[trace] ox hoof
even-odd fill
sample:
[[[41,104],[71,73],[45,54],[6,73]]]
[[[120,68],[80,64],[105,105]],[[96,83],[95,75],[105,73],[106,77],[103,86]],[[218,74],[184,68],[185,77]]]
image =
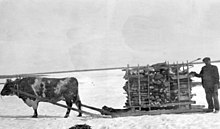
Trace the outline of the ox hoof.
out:
[[[64,118],[68,118],[69,116],[70,115],[65,115]]]
[[[76,117],[81,117],[83,115],[81,114],[80,114]]]
[[[33,114],[32,118],[38,118],[38,116],[34,115]]]

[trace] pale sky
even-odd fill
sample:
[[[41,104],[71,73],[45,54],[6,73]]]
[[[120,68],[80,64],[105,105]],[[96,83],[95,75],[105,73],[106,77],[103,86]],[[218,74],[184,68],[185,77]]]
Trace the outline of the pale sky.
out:
[[[123,0],[0,0],[0,63],[0,74],[13,74],[52,71],[57,71],[81,69],[110,67],[132,65],[144,65],[158,63],[166,61],[173,62],[191,61],[199,57],[209,56],[214,60],[220,60],[220,0]]]

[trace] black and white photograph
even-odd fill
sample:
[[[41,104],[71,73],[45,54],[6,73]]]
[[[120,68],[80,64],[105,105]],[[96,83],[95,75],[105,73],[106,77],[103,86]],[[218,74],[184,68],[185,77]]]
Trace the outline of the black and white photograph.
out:
[[[0,0],[0,129],[216,129],[220,128],[219,97],[218,92],[220,88],[219,83],[220,55],[220,0],[215,0]]]

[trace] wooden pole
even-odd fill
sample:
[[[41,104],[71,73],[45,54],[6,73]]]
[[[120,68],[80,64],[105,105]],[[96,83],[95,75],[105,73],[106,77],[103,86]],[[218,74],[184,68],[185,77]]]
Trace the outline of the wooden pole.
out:
[[[111,113],[105,110],[94,107],[88,105],[82,104],[81,105],[81,106],[94,110],[100,112],[102,114],[103,113],[109,115],[111,115]]]
[[[99,71],[113,70],[126,69],[126,67],[114,67],[110,68],[103,68],[93,69],[89,69],[73,70],[62,71],[46,72],[30,73],[20,74],[4,75],[0,75],[0,79],[10,78],[23,77],[38,76],[45,76],[46,73],[46,75],[51,74],[55,74],[66,73],[81,72]],[[190,62],[188,63],[189,65],[204,64],[203,62],[194,62],[190,63]],[[214,60],[216,61],[211,61],[211,63],[220,63],[220,60]],[[130,66],[130,68],[136,68],[136,66]],[[146,67],[144,66],[138,66],[141,68]],[[173,65],[177,65],[178,64],[173,64]],[[170,65],[172,66],[172,64]]]

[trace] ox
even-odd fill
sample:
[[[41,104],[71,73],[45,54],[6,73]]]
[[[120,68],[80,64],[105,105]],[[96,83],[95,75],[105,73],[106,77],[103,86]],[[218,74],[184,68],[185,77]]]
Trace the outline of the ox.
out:
[[[9,79],[6,82],[1,92],[2,97],[3,96],[8,95],[15,95],[22,99],[28,106],[33,107],[34,111],[34,115],[31,117],[37,118],[38,116],[37,110],[38,106],[38,104],[41,100],[34,98],[29,97],[25,95],[13,92],[11,89],[12,88],[31,94],[36,96],[39,98],[45,98],[53,102],[57,102],[61,100],[63,100],[66,102],[67,106],[71,107],[74,102],[80,111],[81,109],[81,103],[78,92],[78,83],[77,79],[73,77],[67,78],[43,78],[29,77],[25,77],[27,78],[17,79],[13,81]],[[69,115],[70,111],[69,107],[66,112],[65,117],[66,119]],[[78,116],[83,116],[80,112]]]

